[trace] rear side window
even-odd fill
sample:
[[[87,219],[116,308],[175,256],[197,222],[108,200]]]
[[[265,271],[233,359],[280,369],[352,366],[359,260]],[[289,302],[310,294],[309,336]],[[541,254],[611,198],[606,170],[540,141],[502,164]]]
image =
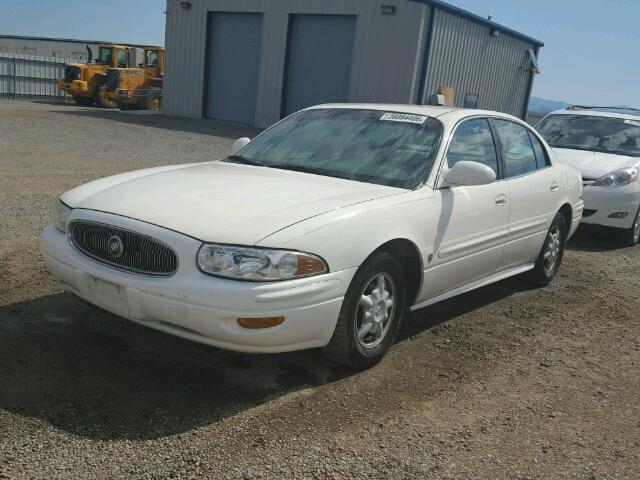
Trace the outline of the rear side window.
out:
[[[538,138],[531,132],[529,132],[530,139],[532,143],[534,150],[535,155],[538,169],[544,168],[550,164],[546,153],[544,148]]]
[[[472,161],[481,163],[490,167],[498,174],[497,156],[493,137],[489,123],[487,119],[473,119],[460,124],[453,135],[447,156],[448,167],[451,168],[459,161]]]
[[[510,121],[496,119],[495,124],[501,142],[505,171],[505,178],[509,178],[527,174],[538,169],[537,165],[536,156],[527,129],[522,126]]]

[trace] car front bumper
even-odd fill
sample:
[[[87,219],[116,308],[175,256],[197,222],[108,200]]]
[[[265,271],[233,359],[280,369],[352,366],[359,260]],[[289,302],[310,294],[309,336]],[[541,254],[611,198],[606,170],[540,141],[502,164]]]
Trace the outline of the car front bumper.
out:
[[[640,189],[637,183],[622,187],[602,187],[584,186],[584,198],[585,208],[582,221],[585,224],[597,225],[625,229],[631,228],[636,215],[640,206]],[[615,214],[627,214],[621,218],[611,218]]]
[[[325,346],[332,336],[344,296],[356,269],[345,270],[314,277],[278,282],[250,282],[230,280],[206,275],[199,271],[195,261],[197,251],[201,244],[198,240],[158,227],[127,218],[96,212],[85,212],[74,210],[72,219],[87,215],[90,220],[117,226],[151,236],[171,246],[179,256],[179,267],[174,276],[167,278],[155,278],[119,271],[92,260],[75,250],[65,235],[52,225],[46,228],[42,235],[42,253],[49,271],[73,294],[105,310],[133,321],[180,337],[234,351],[265,353],[291,351]],[[284,316],[283,324],[263,329],[246,329],[238,325],[237,318],[254,318]]]

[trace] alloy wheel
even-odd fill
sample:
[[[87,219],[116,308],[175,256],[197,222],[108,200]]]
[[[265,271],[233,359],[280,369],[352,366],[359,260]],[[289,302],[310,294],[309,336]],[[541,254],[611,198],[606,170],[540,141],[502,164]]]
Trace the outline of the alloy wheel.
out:
[[[543,257],[543,264],[545,272],[549,276],[553,274],[557,265],[560,254],[561,248],[562,235],[558,225],[553,225],[548,234]]]
[[[361,347],[368,349],[378,346],[384,339],[388,333],[394,317],[396,301],[396,286],[392,277],[386,273],[378,273],[367,282],[361,294],[354,323],[356,340]]]

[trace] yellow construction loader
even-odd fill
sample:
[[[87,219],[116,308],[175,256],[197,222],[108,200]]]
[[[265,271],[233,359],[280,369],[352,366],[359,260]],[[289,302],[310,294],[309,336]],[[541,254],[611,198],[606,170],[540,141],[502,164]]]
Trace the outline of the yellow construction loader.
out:
[[[144,47],[144,64],[140,64],[138,68],[110,68],[106,74],[105,84],[101,89],[101,96],[116,104],[122,109],[133,107],[152,110],[160,110],[162,105],[162,94],[164,70],[164,48],[155,46]]]
[[[77,104],[88,106],[95,104],[105,108],[115,108],[118,104],[101,95],[100,89],[105,83],[107,70],[111,68],[126,68],[136,64],[136,48],[120,45],[99,45],[98,56],[93,63],[91,49],[87,46],[89,57],[87,63],[74,63],[66,65],[64,77],[58,80],[59,88],[71,95]]]

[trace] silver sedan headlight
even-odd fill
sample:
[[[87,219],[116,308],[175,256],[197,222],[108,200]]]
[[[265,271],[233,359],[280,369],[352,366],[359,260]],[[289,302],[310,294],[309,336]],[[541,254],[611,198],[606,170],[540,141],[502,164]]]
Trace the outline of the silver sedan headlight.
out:
[[[57,229],[66,234],[67,225],[72,209],[59,200],[57,200],[54,210],[52,220]]]
[[[638,181],[639,175],[639,167],[632,167],[630,168],[625,168],[617,170],[601,177],[594,182],[591,186],[609,186],[614,185],[621,186],[625,186]]]
[[[198,266],[202,272],[212,275],[240,280],[259,281],[271,281],[286,280],[322,274],[329,271],[327,264],[319,257],[311,254],[293,251],[210,244],[203,244],[198,252],[197,261]]]

